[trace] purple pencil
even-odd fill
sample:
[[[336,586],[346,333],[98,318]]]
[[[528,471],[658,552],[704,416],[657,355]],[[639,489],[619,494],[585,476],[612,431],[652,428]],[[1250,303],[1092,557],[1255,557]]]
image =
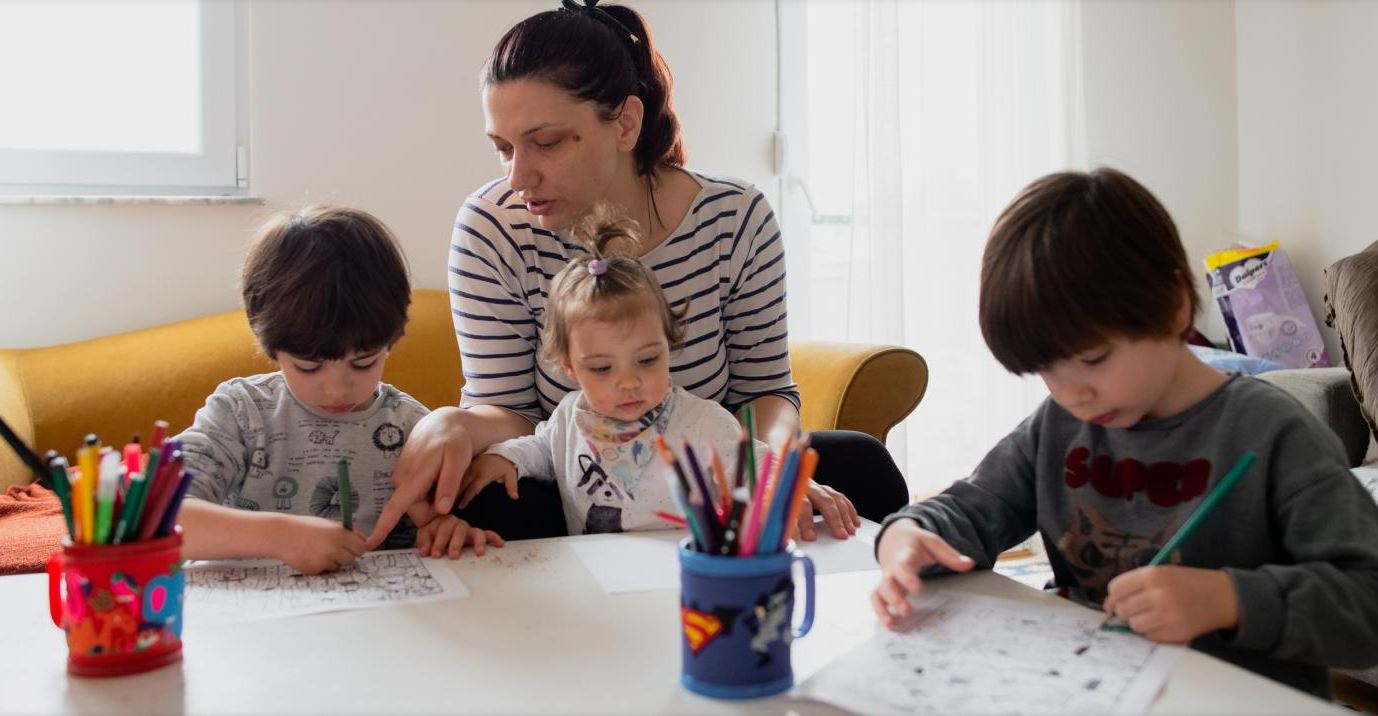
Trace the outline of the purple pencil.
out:
[[[165,536],[173,531],[182,501],[192,479],[192,474],[190,470],[182,469],[180,479],[165,509],[158,528],[154,534],[158,537]]]

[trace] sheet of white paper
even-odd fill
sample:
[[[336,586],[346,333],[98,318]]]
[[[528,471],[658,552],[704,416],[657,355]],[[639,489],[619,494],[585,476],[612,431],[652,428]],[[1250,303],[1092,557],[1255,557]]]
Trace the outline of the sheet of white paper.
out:
[[[689,534],[682,529],[614,534],[589,535],[570,542],[570,547],[607,593],[614,593],[679,588],[678,542]],[[865,520],[855,536],[845,540],[837,540],[824,530],[818,517],[819,531],[818,539],[812,542],[799,542],[797,548],[812,559],[818,574],[825,574],[874,569],[873,542],[880,525]]]
[[[277,560],[267,559],[191,562],[186,565],[184,613],[187,624],[225,624],[341,610],[376,607],[468,597],[468,589],[445,560],[420,557],[414,549],[367,552],[348,569],[309,577]]]
[[[1157,645],[1136,635],[1100,631],[1103,613],[1070,605],[1048,605],[967,594],[944,594],[919,601],[915,614],[900,633],[880,628],[870,639],[826,666],[797,688],[795,694],[866,714],[991,713],[1013,714],[1072,713],[1143,713],[1159,693],[1181,649]]]

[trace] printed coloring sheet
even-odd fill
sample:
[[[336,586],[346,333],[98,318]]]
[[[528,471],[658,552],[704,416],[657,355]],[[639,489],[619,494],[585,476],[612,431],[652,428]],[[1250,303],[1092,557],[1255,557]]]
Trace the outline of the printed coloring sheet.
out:
[[[347,569],[308,577],[278,560],[266,559],[199,562],[188,563],[184,569],[186,575],[184,608],[188,624],[223,624],[333,611],[468,597],[468,589],[443,559],[421,558],[414,548],[366,553]]]
[[[866,714],[918,714],[997,713],[1003,714],[1142,713],[1153,702],[1180,652],[1179,648],[1161,646],[1132,634],[1100,631],[1103,614],[1090,609],[1053,606],[983,596],[946,594],[930,596],[919,602],[904,631],[895,632],[879,627],[876,634],[847,654],[830,663],[802,685],[795,694]]]

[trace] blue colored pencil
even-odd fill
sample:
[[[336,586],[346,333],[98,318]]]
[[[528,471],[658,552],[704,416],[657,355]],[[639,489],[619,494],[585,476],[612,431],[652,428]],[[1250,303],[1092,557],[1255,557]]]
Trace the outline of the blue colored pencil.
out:
[[[794,487],[798,472],[800,454],[798,448],[791,448],[777,478],[767,515],[764,519],[760,537],[756,540],[755,553],[764,554],[778,552],[781,540],[784,520],[789,511]]]

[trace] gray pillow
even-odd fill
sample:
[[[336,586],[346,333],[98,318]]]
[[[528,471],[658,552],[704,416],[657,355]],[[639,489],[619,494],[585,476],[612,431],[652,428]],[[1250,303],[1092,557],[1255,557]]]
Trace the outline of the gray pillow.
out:
[[[1378,241],[1360,252],[1337,261],[1325,270],[1326,289],[1325,300],[1327,307],[1326,323],[1337,331],[1345,364],[1349,368],[1351,384],[1371,432],[1378,438]]]

